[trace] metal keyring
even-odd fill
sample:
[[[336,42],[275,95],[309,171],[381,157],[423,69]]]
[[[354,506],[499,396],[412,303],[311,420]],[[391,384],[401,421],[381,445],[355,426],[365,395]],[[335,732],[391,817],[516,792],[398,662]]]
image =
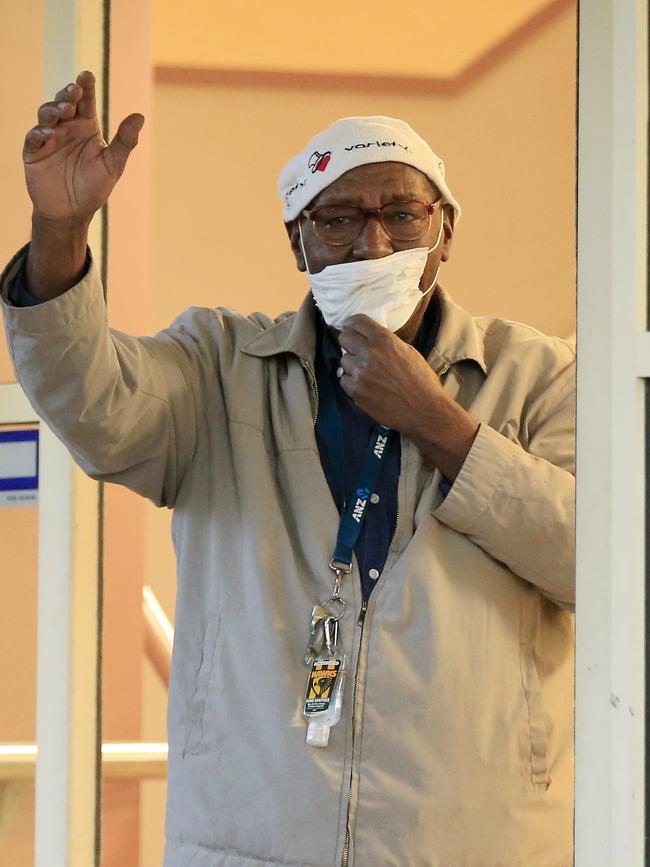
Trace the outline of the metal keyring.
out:
[[[346,601],[339,596],[330,596],[324,601],[320,603],[321,607],[327,610],[332,620],[338,621],[344,616],[346,605]],[[340,606],[340,613],[336,616],[329,606],[329,603],[338,603]]]

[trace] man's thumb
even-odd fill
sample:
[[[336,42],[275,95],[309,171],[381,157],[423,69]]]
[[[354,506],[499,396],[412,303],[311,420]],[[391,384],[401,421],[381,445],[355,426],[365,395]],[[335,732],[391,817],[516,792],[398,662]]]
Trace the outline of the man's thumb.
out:
[[[121,122],[114,137],[110,143],[109,149],[120,172],[124,169],[126,162],[131,151],[137,144],[139,134],[144,124],[145,120],[144,116],[136,113],[128,116]]]

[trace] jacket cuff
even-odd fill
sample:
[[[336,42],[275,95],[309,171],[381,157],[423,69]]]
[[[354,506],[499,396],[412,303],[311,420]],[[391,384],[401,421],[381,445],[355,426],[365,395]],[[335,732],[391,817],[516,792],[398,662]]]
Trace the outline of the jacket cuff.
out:
[[[452,529],[467,535],[481,535],[476,532],[485,513],[492,511],[491,507],[499,495],[500,489],[508,482],[510,470],[521,452],[521,447],[508,439],[485,423],[481,423],[479,430],[460,471],[449,491],[441,504],[436,503],[432,511],[433,516]]]
[[[37,306],[48,302],[35,297],[28,291],[26,277],[26,264],[30,246],[29,242],[21,248],[10,261],[0,276],[0,300],[7,306],[22,308]],[[87,246],[84,270],[82,279],[88,275],[92,262],[91,251]]]
[[[0,277],[0,304],[4,316],[6,328],[10,335],[35,335],[56,332],[82,320],[85,327],[99,316],[105,317],[105,307],[101,282],[96,266],[89,251],[87,259],[88,269],[84,277],[74,286],[56,298],[29,306],[14,306],[9,297],[10,290],[25,264],[28,248],[28,244],[14,256]]]

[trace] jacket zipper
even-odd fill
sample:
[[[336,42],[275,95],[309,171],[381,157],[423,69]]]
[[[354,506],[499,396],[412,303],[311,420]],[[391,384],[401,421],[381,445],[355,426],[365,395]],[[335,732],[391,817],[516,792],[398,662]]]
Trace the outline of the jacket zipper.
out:
[[[350,775],[347,804],[346,831],[341,862],[341,867],[348,867],[349,855],[349,849],[351,840],[350,817],[352,798],[352,792],[354,768],[357,711],[358,689],[358,679],[365,620],[369,600],[363,599],[357,623],[361,628],[358,646],[358,652],[354,678],[352,714],[352,741]],[[400,519],[399,508],[396,517],[395,529],[390,543],[389,550],[393,545],[397,536]]]
[[[353,694],[352,715],[352,741],[350,774],[347,806],[346,827],[346,831],[342,855],[341,867],[347,867],[349,856],[349,849],[351,836],[350,823],[350,817],[352,798],[352,791],[354,767],[356,727],[357,715],[358,683],[358,678],[361,655],[361,650],[363,639],[363,633],[368,601],[363,599],[361,608],[357,623],[361,628],[358,646],[357,660],[355,670]]]
[[[400,523],[400,516],[399,507],[398,505],[396,516],[396,520],[394,532],[389,546],[389,556],[394,544],[397,537],[398,532]],[[383,568],[385,572],[386,567],[392,567],[394,559],[394,555],[392,558],[387,557],[386,566]]]
[[[309,374],[315,397],[315,410],[313,420],[313,425],[316,425],[319,409],[319,394],[317,381],[314,369],[309,361],[305,359],[301,359],[302,364]]]

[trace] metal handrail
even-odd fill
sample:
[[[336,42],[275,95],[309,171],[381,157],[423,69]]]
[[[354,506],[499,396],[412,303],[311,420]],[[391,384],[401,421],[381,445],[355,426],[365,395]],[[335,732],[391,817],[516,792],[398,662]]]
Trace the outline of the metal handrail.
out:
[[[128,742],[110,742],[102,744],[102,776],[107,778],[136,779],[165,779],[167,772],[168,745],[164,743]],[[35,776],[38,748],[36,744],[30,743],[0,744],[0,782],[23,780],[33,780]]]
[[[107,778],[150,779],[166,778],[168,747],[166,743],[129,742],[109,742],[102,745],[102,775]],[[145,650],[148,658],[164,684],[168,688],[174,632],[173,627],[150,587],[145,584],[142,591],[142,604],[145,623]],[[38,747],[35,743],[0,743],[0,782],[23,780],[33,780],[35,776]]]
[[[174,631],[173,627],[149,585],[144,585],[142,591],[142,607],[145,624],[145,652],[164,685],[168,688],[169,682]]]

